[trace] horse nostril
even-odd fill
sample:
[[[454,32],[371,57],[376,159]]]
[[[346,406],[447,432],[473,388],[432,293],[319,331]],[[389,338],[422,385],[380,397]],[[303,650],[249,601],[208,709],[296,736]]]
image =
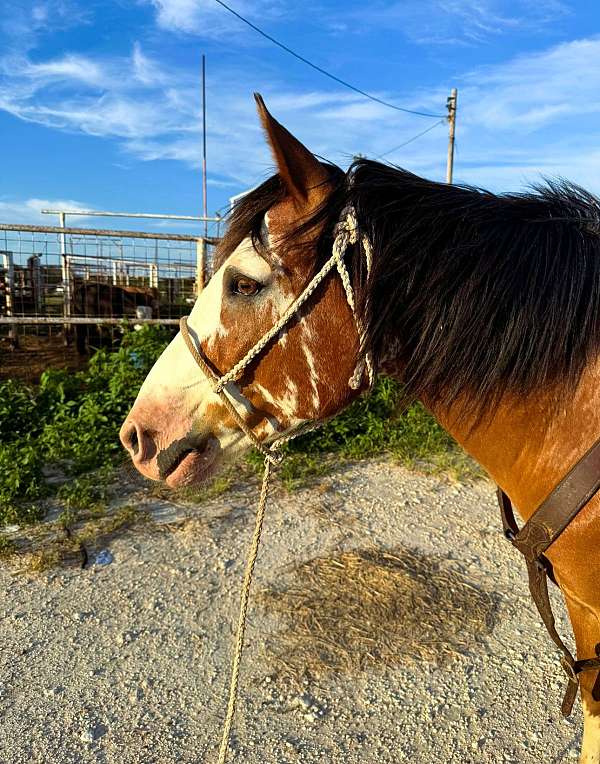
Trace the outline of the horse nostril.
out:
[[[138,426],[133,422],[129,422],[121,429],[121,441],[123,445],[130,454],[135,457],[139,454],[141,446],[140,439],[140,434],[138,431]],[[143,433],[142,431],[141,437],[143,437]]]
[[[136,428],[133,429],[129,437],[129,446],[134,456],[138,454],[139,450],[139,442]]]

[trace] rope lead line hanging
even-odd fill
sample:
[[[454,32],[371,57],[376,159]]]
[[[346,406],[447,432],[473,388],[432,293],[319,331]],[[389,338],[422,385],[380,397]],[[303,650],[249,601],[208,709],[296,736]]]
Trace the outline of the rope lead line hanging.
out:
[[[249,364],[262,353],[273,337],[283,330],[300,307],[306,302],[329,273],[336,268],[341,279],[347,301],[355,321],[360,351],[363,351],[365,333],[363,323],[356,309],[354,293],[344,259],[348,247],[361,241],[368,274],[372,264],[372,251],[368,237],[360,236],[354,209],[347,207],[336,227],[332,255],[270,330],[226,373],[219,377],[212,369],[204,355],[201,347],[196,345],[189,333],[186,317],[180,319],[180,330],[183,341],[200,369],[211,383],[212,390],[219,398],[238,426],[264,457],[264,470],[261,490],[256,513],[255,524],[244,575],[240,598],[240,607],[232,663],[231,678],[227,708],[219,751],[218,764],[226,764],[231,731],[236,709],[249,599],[253,575],[259,549],[272,467],[280,463],[284,456],[277,451],[286,443],[321,426],[325,420],[308,422],[288,433],[275,438],[270,444],[265,445],[255,434],[233,403],[227,392],[227,385],[238,379]],[[348,384],[353,389],[359,389],[366,372],[370,389],[374,382],[374,371],[371,353],[366,351],[364,360],[359,360]]]
[[[235,643],[229,694],[226,717],[224,722],[218,760],[218,764],[226,764],[231,729],[235,713],[237,701],[240,669],[243,653],[246,622],[250,592],[254,569],[258,554],[265,513],[271,468],[271,461],[265,457],[264,470],[261,491],[256,514],[254,529],[245,570],[240,599],[240,610]]]

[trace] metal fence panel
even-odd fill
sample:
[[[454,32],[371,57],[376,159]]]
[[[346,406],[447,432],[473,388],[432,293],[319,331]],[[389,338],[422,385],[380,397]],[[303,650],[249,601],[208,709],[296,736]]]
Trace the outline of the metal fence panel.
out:
[[[212,251],[218,240],[189,235],[51,226],[0,224],[0,338],[15,345],[20,335],[34,332],[38,337],[64,332],[66,342],[71,339],[71,326],[79,343],[83,325],[88,327],[88,335],[98,331],[98,325],[106,324],[113,327],[125,319],[139,323],[160,323],[176,326],[180,317],[189,312],[211,268]]]
[[[152,319],[175,320],[188,312],[203,284],[215,240],[175,234],[158,234],[154,233],[0,224],[0,320],[7,325],[11,317],[32,320],[63,316],[67,321],[71,317],[109,318],[136,317],[135,306],[146,305],[152,308]]]

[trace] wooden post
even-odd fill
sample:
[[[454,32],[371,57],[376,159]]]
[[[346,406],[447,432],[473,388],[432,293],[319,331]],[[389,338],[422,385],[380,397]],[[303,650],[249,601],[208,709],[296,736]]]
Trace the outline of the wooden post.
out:
[[[453,169],[454,161],[455,139],[456,114],[457,108],[457,89],[453,88],[450,95],[447,100],[449,131],[449,138],[448,149],[446,182],[450,185],[453,181]]]
[[[71,316],[71,303],[72,299],[71,290],[71,279],[69,261],[66,251],[66,241],[64,233],[59,233],[59,239],[63,296],[63,314],[66,319]],[[71,328],[67,322],[63,326],[64,345],[68,346],[71,342]],[[59,212],[59,225],[61,229],[66,227],[65,212]]]
[[[40,255],[32,255],[27,260],[31,285],[32,285],[32,293],[35,313],[39,316],[42,312],[43,308],[43,290],[40,260]]]
[[[63,298],[63,313],[65,317],[69,317],[71,313],[71,296],[70,271],[68,259],[66,251],[66,241],[64,233],[60,233],[59,236],[61,263],[62,276]],[[59,224],[61,228],[65,228],[65,212],[59,212]]]
[[[149,266],[149,287],[152,288],[158,289],[159,285],[158,269],[158,265],[155,263],[151,263]]]
[[[205,282],[206,249],[206,238],[199,238],[196,243],[196,296],[199,296],[204,288]]]
[[[7,319],[14,316],[14,289],[15,275],[13,257],[12,252],[2,252],[3,256],[5,273],[5,311]],[[18,348],[18,338],[16,326],[13,324],[9,324],[9,344],[12,350]]]

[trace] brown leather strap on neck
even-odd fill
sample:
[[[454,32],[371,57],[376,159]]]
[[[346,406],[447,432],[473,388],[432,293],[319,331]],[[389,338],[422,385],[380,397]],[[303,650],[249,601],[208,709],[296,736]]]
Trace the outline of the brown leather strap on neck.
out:
[[[565,476],[536,510],[523,527],[510,541],[523,553],[527,560],[537,560],[560,535],[581,510],[600,489],[600,440],[598,440]]]
[[[600,669],[600,643],[596,648],[597,657],[581,660],[575,659],[557,632],[548,592],[547,577],[556,583],[550,563],[544,555],[549,546],[554,542],[600,488],[600,440],[598,440],[567,474],[536,510],[519,531],[510,497],[499,488],[498,497],[505,537],[525,556],[531,595],[550,636],[562,653],[561,664],[568,677],[568,683],[561,709],[564,716],[568,716],[571,712],[579,684],[579,674],[583,671]],[[595,700],[600,700],[600,673],[592,693]]]

